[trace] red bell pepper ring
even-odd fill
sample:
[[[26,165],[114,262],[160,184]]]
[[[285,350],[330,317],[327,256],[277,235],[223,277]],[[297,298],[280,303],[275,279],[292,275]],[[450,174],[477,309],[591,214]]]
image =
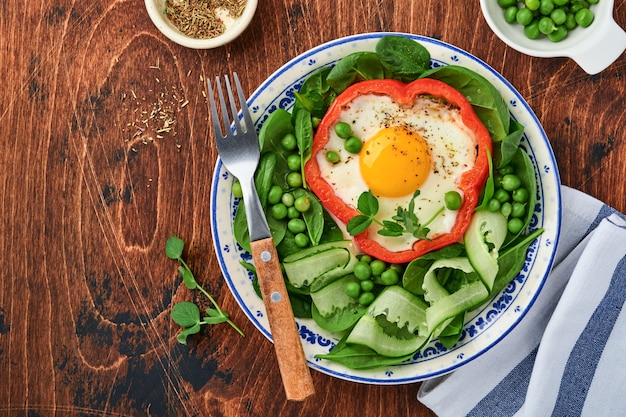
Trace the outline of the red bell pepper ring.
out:
[[[326,209],[344,223],[359,214],[356,208],[343,202],[334,192],[330,184],[322,177],[317,157],[323,150],[329,139],[329,134],[344,107],[361,95],[375,94],[389,96],[400,105],[412,105],[416,96],[425,95],[442,99],[459,108],[461,117],[465,126],[474,132],[477,143],[477,154],[474,166],[469,170],[463,173],[457,186],[463,192],[463,202],[457,213],[456,221],[449,233],[440,235],[431,240],[425,239],[416,240],[410,250],[394,252],[388,250],[375,241],[369,238],[369,229],[354,237],[355,244],[365,253],[390,263],[406,263],[426,253],[460,241],[469,224],[489,173],[488,151],[492,155],[492,142],[489,132],[477,116],[468,100],[458,90],[439,80],[424,78],[407,84],[394,80],[370,80],[357,83],[348,88],[334,100],[319,125],[313,140],[312,156],[305,165],[306,180],[312,190],[318,197]]]

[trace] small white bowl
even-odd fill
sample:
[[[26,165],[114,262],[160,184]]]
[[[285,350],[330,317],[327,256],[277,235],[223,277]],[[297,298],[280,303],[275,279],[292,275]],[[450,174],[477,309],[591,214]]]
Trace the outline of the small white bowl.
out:
[[[558,42],[552,42],[546,38],[534,39],[527,38],[523,32],[523,26],[516,23],[510,24],[505,21],[503,10],[498,4],[498,0],[480,0],[482,12],[489,26],[501,40],[514,49],[525,54],[536,57],[568,57],[572,59],[588,74],[597,74],[606,68],[620,56],[626,48],[626,33],[615,21],[613,17],[613,10],[614,0],[601,0],[590,8],[596,17],[590,26],[586,28],[578,27],[568,33],[566,38]]]
[[[198,49],[209,49],[222,46],[230,42],[240,35],[247,27],[251,21],[256,11],[258,0],[248,0],[241,16],[227,26],[226,30],[223,34],[213,38],[205,39],[199,39],[183,34],[168,18],[166,12],[166,0],[145,0],[145,5],[148,13],[153,23],[166,37],[180,45],[191,48]]]

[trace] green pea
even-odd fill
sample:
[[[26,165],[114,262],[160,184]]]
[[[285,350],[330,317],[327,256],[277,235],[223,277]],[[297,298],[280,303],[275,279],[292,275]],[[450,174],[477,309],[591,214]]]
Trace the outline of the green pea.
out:
[[[280,201],[281,202],[287,207],[292,207],[294,204],[295,198],[293,194],[291,193],[286,193],[282,194]]]
[[[391,264],[390,266],[389,264],[389,269],[393,269],[394,270],[400,275],[404,272],[404,267],[400,264]]]
[[[359,260],[363,262],[368,263],[368,264],[372,262],[372,260],[373,260],[371,256],[366,254],[364,254],[359,257]]]
[[[373,293],[371,292],[362,292],[358,298],[359,305],[360,304],[366,306],[370,304],[374,301],[375,297]]]
[[[387,269],[380,275],[380,279],[384,285],[392,285],[396,284],[399,280],[399,276],[397,272],[395,270],[391,269]]]
[[[508,164],[498,169],[498,173],[502,175],[511,174],[515,173],[515,169],[512,165]]]
[[[376,276],[380,276],[386,269],[387,267],[386,263],[384,261],[377,259],[375,259],[370,262],[370,266],[372,271],[372,275]]]
[[[311,202],[308,196],[301,196],[297,198],[296,198],[294,203],[294,207],[300,212],[303,213],[309,210],[311,206]]]
[[[231,191],[233,196],[237,198],[241,198],[243,197],[243,193],[242,189],[241,184],[239,181],[235,181],[234,183],[233,181],[232,189]]]
[[[274,186],[271,186],[268,192],[267,199],[268,203],[272,204],[276,204],[280,202],[283,195],[283,191],[281,187],[277,185],[272,185]]]
[[[570,6],[570,11],[574,13],[576,13],[580,10],[588,7],[588,3],[585,1],[572,1],[571,5]]]
[[[553,32],[547,35],[548,39],[552,41],[553,42],[558,42],[565,38],[566,37],[568,32],[565,26],[557,26],[556,30]]]
[[[306,224],[303,219],[299,218],[294,218],[288,221],[287,227],[289,231],[295,234],[304,232],[306,229]]]
[[[494,194],[493,198],[497,200],[501,203],[503,203],[509,201],[511,197],[509,193],[505,190],[501,188],[498,188],[494,193]]]
[[[362,291],[367,292],[371,292],[374,288],[374,283],[373,281],[368,279],[369,280],[364,280],[360,282],[360,286]]]
[[[517,233],[521,232],[522,229],[524,225],[524,222],[519,218],[513,218],[508,221],[507,226],[509,232],[513,234],[517,234]]]
[[[363,144],[361,140],[360,139],[353,136],[351,136],[345,141],[344,146],[345,150],[353,154],[357,154],[361,151]]]
[[[531,23],[524,27],[524,33],[527,38],[532,39],[538,39],[541,35],[541,33],[538,27],[538,20],[537,22],[536,20],[531,22]]]
[[[507,7],[504,12],[504,17],[506,22],[508,23],[512,23],[516,22],[516,16],[518,11],[518,7],[515,5],[513,6]]]
[[[301,217],[301,213],[293,206],[289,206],[291,207],[287,207],[287,218],[292,219],[296,219]]]
[[[540,0],[526,0],[524,1],[526,8],[530,11],[534,11],[539,9],[541,3]]]
[[[302,186],[303,185],[302,176],[300,172],[290,172],[287,176],[286,181],[289,186],[293,188],[298,188]]]
[[[327,160],[331,163],[335,164],[339,162],[340,162],[340,157],[338,153],[334,151],[330,150],[332,151],[327,151],[325,155]]]
[[[594,19],[594,15],[592,11],[590,9],[586,8],[581,8],[581,9],[577,11],[575,15],[575,19],[578,25],[582,27],[587,27],[592,23]]]
[[[527,202],[529,198],[529,193],[527,189],[521,187],[513,191],[512,196],[513,201],[523,203]]]
[[[287,208],[284,204],[280,203],[276,203],[278,204],[274,204],[271,208],[271,213],[274,218],[278,220],[282,220],[283,219],[287,216]]]
[[[516,15],[516,21],[520,24],[524,26],[526,26],[530,24],[533,20],[533,14],[531,10],[527,7],[519,9]]]
[[[461,207],[462,203],[462,198],[458,192],[456,191],[450,191],[446,193],[444,197],[445,203],[446,208],[450,210],[457,210]]]
[[[349,138],[352,134],[352,129],[350,125],[348,123],[344,122],[339,122],[335,125],[334,129],[336,134],[341,138],[345,139]]]
[[[290,171],[299,171],[301,167],[301,157],[297,154],[292,154],[287,157],[287,165]]]
[[[503,189],[507,191],[512,191],[520,187],[521,185],[521,179],[517,176],[514,174],[506,174],[502,179],[502,180],[501,184]]]
[[[564,6],[570,2],[570,0],[553,0],[554,4],[558,6]]]
[[[540,32],[547,35],[551,33],[557,29],[553,21],[550,17],[545,16],[540,19],[538,23],[538,27]]]
[[[521,203],[515,202],[512,204],[512,208],[511,215],[513,217],[519,218],[523,218],[525,216],[526,212],[526,208],[525,204]]]
[[[303,248],[309,245],[310,240],[307,234],[303,233],[299,233],[294,236],[294,241],[297,246]]]
[[[512,6],[517,6],[518,1],[516,0],[498,0],[498,3],[501,7],[506,8]]]
[[[296,149],[297,145],[297,140],[294,134],[292,133],[288,133],[282,138],[280,143],[283,148],[288,151],[292,151]]]
[[[506,202],[501,205],[501,209],[500,210],[503,215],[507,218],[511,215],[512,209],[512,205],[510,202]]]
[[[494,198],[493,198],[488,201],[487,209],[491,212],[498,212],[501,208],[501,204],[502,204],[498,199]]]
[[[575,19],[575,14],[573,13],[567,13],[566,16],[566,20],[564,24],[566,28],[566,29],[571,30],[575,29],[578,25]]]
[[[360,280],[369,280],[372,275],[372,271],[370,266],[367,262],[359,261],[354,265],[353,270],[353,274]]]
[[[361,288],[360,283],[356,282],[348,282],[344,287],[344,293],[350,297],[357,299],[359,296],[361,292]]]
[[[594,4],[598,4],[599,0],[587,0],[587,3],[591,4],[589,5]]]
[[[315,129],[318,127],[321,121],[322,120],[318,117],[314,116],[311,119],[312,123],[312,127]]]
[[[550,17],[556,26],[557,25],[564,25],[566,21],[567,15],[567,14],[564,9],[555,9],[550,15]]]
[[[553,0],[541,0],[540,3],[539,11],[542,15],[547,16],[554,10],[555,6]]]

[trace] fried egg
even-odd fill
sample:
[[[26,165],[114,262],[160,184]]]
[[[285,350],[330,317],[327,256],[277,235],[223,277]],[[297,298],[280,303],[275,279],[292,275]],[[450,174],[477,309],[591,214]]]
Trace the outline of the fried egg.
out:
[[[460,176],[474,166],[477,154],[477,140],[474,132],[463,124],[459,109],[441,100],[427,96],[417,96],[411,106],[399,105],[390,96],[375,94],[359,95],[344,107],[335,122],[346,122],[352,127],[352,135],[362,140],[363,144],[361,151],[357,155],[344,150],[345,139],[340,138],[330,127],[328,140],[323,150],[316,155],[321,175],[328,183],[337,197],[350,206],[357,207],[358,197],[370,189],[379,200],[378,220],[390,220],[397,212],[398,206],[407,209],[416,189],[421,193],[415,200],[415,211],[420,223],[427,222],[431,217],[437,216],[428,226],[430,231],[427,237],[431,239],[450,232],[456,221],[456,211],[445,209],[437,214],[445,204],[445,192],[456,191],[463,197],[463,193],[458,187]],[[416,238],[407,233],[399,237],[387,237],[376,233],[381,227],[373,222],[369,237],[388,250],[395,252],[411,249]],[[339,153],[340,162],[330,163],[325,156],[327,150]]]

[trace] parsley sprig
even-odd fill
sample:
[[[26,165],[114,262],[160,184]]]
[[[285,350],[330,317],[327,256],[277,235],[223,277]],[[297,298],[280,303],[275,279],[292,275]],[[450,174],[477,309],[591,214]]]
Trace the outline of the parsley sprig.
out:
[[[178,269],[183,279],[184,284],[191,290],[197,289],[206,296],[213,306],[205,309],[207,316],[201,318],[200,309],[195,303],[187,301],[179,302],[173,306],[171,314],[173,321],[182,327],[182,331],[178,334],[177,339],[181,344],[187,344],[187,337],[194,334],[198,333],[203,325],[217,324],[225,322],[229,324],[243,337],[244,334],[231,320],[228,313],[220,309],[213,297],[197,282],[192,272],[182,257],[182,253],[184,248],[184,241],[176,236],[172,236],[166,241],[165,252],[168,258],[173,260],[177,260],[180,264]]]
[[[442,206],[431,218],[421,224],[415,212],[415,200],[420,194],[420,190],[415,191],[406,209],[400,206],[397,207],[396,215],[392,216],[392,220],[379,220],[375,218],[379,210],[379,203],[377,197],[369,190],[360,194],[357,204],[357,209],[361,213],[350,220],[347,225],[347,231],[352,236],[358,235],[367,229],[373,223],[380,225],[382,229],[378,230],[378,234],[385,236],[397,237],[407,233],[418,239],[428,239],[427,235],[431,231],[428,227],[446,207]]]

